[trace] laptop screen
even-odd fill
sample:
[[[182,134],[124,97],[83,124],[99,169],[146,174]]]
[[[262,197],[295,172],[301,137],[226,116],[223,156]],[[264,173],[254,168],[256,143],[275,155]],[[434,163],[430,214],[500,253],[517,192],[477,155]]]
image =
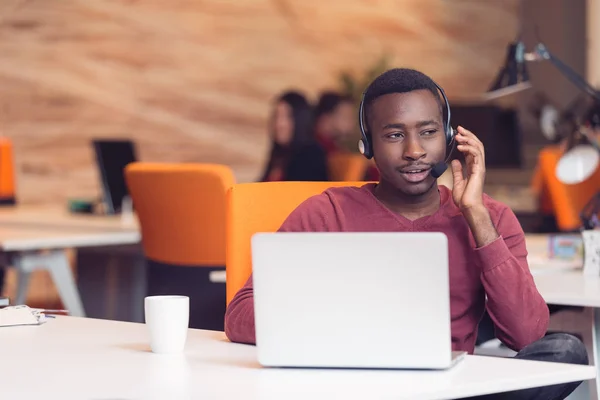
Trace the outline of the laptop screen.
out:
[[[124,169],[130,163],[137,161],[134,143],[128,140],[94,140],[93,143],[96,159],[102,182],[103,197],[107,208],[107,212],[112,214],[120,212],[122,203],[124,197],[129,195],[124,175]]]

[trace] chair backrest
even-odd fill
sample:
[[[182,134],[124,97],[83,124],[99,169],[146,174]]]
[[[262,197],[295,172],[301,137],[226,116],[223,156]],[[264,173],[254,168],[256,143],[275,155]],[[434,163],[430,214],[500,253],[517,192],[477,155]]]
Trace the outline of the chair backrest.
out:
[[[0,204],[12,204],[16,202],[15,175],[15,171],[13,155],[13,147],[11,139],[0,137]]]
[[[290,213],[307,198],[318,194],[331,187],[344,186],[361,186],[368,182],[265,182],[263,183],[244,183],[234,185],[229,191],[227,197],[227,229],[226,252],[226,275],[227,305],[232,300],[234,296],[245,283],[251,274],[251,236],[258,232],[276,232]]]
[[[353,181],[359,181],[363,180],[366,172],[368,162],[362,154],[340,151],[330,153],[327,157],[329,177],[330,181],[338,181],[342,182]]]
[[[225,241],[226,193],[234,183],[234,175],[229,167],[215,164],[173,163],[153,163],[137,162],[128,165],[125,170],[126,180],[139,221],[141,229],[143,249],[147,258],[158,262],[183,266],[225,266]]]
[[[557,225],[561,231],[571,231],[579,229],[581,225],[580,214],[586,204],[600,189],[600,168],[598,168],[592,176],[585,181],[578,184],[569,185],[559,181],[556,175],[556,167],[563,154],[563,150],[558,147],[550,147],[542,149],[539,154],[538,165],[541,182],[537,185],[543,185],[544,191],[549,197],[551,206],[555,216]]]

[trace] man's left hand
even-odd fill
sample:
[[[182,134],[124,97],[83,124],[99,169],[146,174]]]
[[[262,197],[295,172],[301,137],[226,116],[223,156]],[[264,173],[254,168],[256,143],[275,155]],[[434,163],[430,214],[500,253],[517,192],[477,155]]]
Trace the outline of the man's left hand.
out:
[[[485,158],[484,147],[482,143],[473,133],[466,129],[459,126],[455,138],[457,142],[457,149],[465,155],[467,173],[466,179],[463,175],[463,167],[459,160],[453,160],[451,164],[454,182],[453,187],[453,199],[456,205],[464,212],[474,208],[478,208],[483,206],[483,190],[485,178]]]
[[[459,160],[453,160],[451,165],[453,173],[453,200],[462,212],[473,234],[477,247],[483,247],[497,238],[498,234],[488,211],[483,202],[483,190],[485,178],[485,156],[484,147],[480,140],[470,131],[459,126],[456,138],[458,150],[465,155],[467,173],[465,178],[463,174],[463,169]]]

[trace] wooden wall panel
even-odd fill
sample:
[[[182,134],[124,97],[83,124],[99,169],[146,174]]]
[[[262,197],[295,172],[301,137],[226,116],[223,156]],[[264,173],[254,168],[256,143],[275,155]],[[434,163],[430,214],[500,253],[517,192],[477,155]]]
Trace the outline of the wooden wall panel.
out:
[[[19,200],[26,202],[63,202],[70,197],[95,197],[99,191],[89,141],[93,137],[126,137],[136,139],[142,160],[217,162],[232,165],[240,182],[257,179],[267,150],[266,123],[272,98],[285,88],[301,88],[313,97],[322,89],[336,86],[340,70],[362,73],[385,53],[395,65],[414,67],[432,75],[453,99],[474,97],[485,90],[503,59],[506,45],[517,34],[518,1],[440,0],[170,0],[1,0],[0,11],[0,131],[13,139],[16,151]]]

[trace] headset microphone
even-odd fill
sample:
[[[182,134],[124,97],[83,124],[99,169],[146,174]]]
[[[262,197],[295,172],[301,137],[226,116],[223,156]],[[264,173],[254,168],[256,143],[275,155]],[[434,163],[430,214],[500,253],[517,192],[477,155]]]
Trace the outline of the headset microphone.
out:
[[[436,179],[443,175],[446,171],[448,167],[448,162],[453,153],[454,149],[456,143],[454,139],[456,134],[453,128],[449,128],[453,130],[451,142],[447,151],[447,157],[445,161],[434,164],[429,173]]]
[[[431,175],[436,179],[443,175],[443,173],[447,170],[448,166],[449,165],[445,162],[437,162],[432,168],[430,172]]]

